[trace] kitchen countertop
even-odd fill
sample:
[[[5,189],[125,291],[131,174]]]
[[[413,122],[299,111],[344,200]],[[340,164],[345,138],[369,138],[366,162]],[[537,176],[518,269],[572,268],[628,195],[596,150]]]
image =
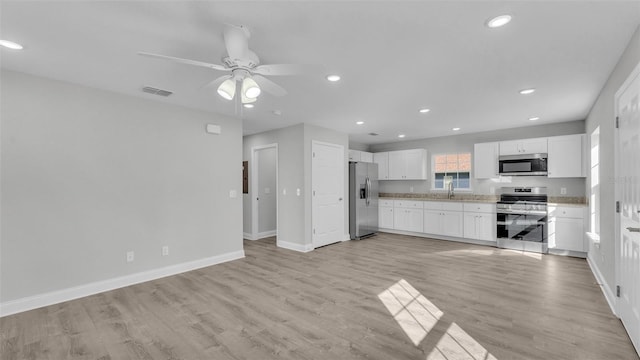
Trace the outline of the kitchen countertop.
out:
[[[380,193],[379,195],[380,199],[395,200],[437,201],[456,202],[496,203],[499,199],[499,196],[495,195],[466,194],[462,193],[455,194],[452,199],[448,199],[446,193]],[[569,206],[582,207],[587,206],[586,197],[563,197],[549,196],[548,203],[549,206]]]

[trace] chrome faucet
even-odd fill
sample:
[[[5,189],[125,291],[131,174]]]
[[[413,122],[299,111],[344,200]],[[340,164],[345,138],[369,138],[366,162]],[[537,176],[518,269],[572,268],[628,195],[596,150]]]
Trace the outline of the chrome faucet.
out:
[[[448,184],[448,199],[452,199],[454,196],[454,188],[453,183],[451,180]]]

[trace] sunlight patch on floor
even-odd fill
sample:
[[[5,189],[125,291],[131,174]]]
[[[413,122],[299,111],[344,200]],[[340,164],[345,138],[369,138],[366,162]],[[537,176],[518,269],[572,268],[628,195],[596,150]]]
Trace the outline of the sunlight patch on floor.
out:
[[[455,323],[452,323],[433,349],[426,358],[428,360],[498,360],[492,355],[486,349]]]
[[[412,286],[406,280],[402,279],[377,295],[379,298],[413,343],[418,346],[442,316],[444,314],[437,307],[422,295]]]
[[[378,297],[416,347],[421,343],[442,317],[444,313],[410,284],[406,280],[402,279],[377,295]],[[453,321],[449,326],[436,345],[427,356],[426,360],[498,360],[492,355],[485,348]]]

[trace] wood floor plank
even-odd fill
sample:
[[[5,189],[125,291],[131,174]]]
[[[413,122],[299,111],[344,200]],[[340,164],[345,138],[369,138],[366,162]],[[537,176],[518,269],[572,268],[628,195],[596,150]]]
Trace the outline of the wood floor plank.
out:
[[[277,248],[274,238],[245,242],[245,258],[239,260],[6,317],[0,319],[0,356],[1,360],[20,359],[302,359],[533,359],[639,359],[620,322],[611,312],[587,264],[583,259],[546,255],[529,254],[483,246],[383,233],[369,239],[339,243],[303,253]]]

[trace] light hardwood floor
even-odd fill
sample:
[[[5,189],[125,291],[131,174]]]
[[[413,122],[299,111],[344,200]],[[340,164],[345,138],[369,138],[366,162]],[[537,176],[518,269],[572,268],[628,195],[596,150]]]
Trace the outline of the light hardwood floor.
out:
[[[327,246],[305,254],[277,248],[273,238],[256,241],[244,241],[247,258],[6,317],[0,319],[1,359],[318,359],[499,359],[639,359],[620,322],[612,314],[585,260],[551,255],[538,256],[488,247],[390,234],[381,234],[372,238]]]

